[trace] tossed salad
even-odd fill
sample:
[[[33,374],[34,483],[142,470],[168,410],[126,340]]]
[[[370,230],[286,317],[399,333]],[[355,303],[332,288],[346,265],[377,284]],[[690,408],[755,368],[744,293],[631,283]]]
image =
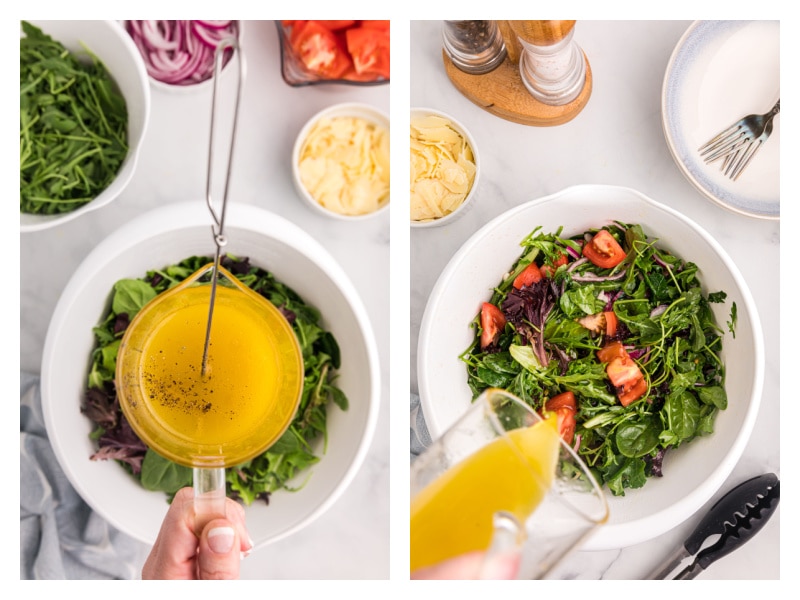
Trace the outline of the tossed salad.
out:
[[[713,431],[715,415],[727,407],[724,366],[720,357],[724,331],[717,325],[709,303],[725,302],[724,291],[704,295],[696,264],[682,260],[656,245],[639,226],[616,222],[574,237],[562,237],[563,226],[554,233],[542,233],[539,226],[521,242],[524,252],[498,285],[472,324],[476,332],[474,343],[459,357],[467,364],[468,381],[475,399],[486,387],[502,387],[522,398],[538,412],[557,412],[560,433],[614,495],[624,495],[626,488],[642,488],[649,476],[661,476],[664,456],[670,450]],[[731,304],[728,328],[735,338],[736,304]]]
[[[239,499],[248,505],[258,499],[269,502],[269,495],[278,489],[297,490],[288,485],[290,479],[319,460],[311,444],[322,435],[324,453],[327,443],[326,419],[328,407],[333,403],[343,410],[348,409],[348,400],[343,391],[333,384],[340,364],[340,351],[334,336],[320,325],[320,311],[306,303],[291,289],[276,280],[271,273],[250,264],[248,258],[222,257],[222,265],[244,283],[274,304],[290,322],[299,342],[305,366],[304,385],[300,404],[290,427],[276,443],[262,454],[243,464],[226,470],[228,496]],[[94,331],[97,343],[92,355],[87,387],[82,411],[96,426],[90,437],[97,440],[98,448],[91,460],[116,459],[145,489],[164,491],[170,498],[182,487],[192,485],[192,469],[171,462],[148,448],[137,436],[125,418],[116,395],[114,381],[118,349],[125,330],[138,311],[161,292],[173,287],[214,259],[194,256],[165,268],[148,272],[145,278],[120,280],[114,286],[110,309]]]

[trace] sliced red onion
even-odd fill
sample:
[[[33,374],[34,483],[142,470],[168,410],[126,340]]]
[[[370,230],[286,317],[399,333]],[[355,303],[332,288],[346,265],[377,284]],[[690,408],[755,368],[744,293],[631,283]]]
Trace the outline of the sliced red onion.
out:
[[[625,269],[615,274],[607,276],[600,276],[591,272],[588,272],[582,275],[572,275],[572,279],[575,281],[585,283],[591,283],[607,281],[616,281],[625,277],[626,271]]]
[[[238,21],[175,21],[149,20],[147,21],[126,21],[126,30],[133,39],[143,58],[149,75],[158,81],[175,85],[189,85],[205,81],[213,76],[215,51],[221,41],[232,36],[237,38],[239,30]],[[232,51],[227,51],[222,64],[226,64],[232,56]]]
[[[664,304],[662,304],[652,309],[649,316],[651,319],[656,317],[659,316],[665,312],[668,306]]]
[[[588,260],[587,258],[583,257],[568,265],[566,269],[567,272],[570,272],[579,266],[589,261]]]
[[[581,257],[580,253],[568,245],[565,249],[567,253],[571,255],[575,260],[581,259]]]

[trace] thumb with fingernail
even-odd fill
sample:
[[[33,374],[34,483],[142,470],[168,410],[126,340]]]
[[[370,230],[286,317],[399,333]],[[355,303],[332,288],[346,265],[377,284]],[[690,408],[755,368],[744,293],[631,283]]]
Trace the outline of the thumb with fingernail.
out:
[[[220,518],[211,521],[205,526],[200,537],[197,560],[198,579],[218,579],[227,580],[239,578],[241,557],[240,546],[240,540],[236,530],[228,520]]]

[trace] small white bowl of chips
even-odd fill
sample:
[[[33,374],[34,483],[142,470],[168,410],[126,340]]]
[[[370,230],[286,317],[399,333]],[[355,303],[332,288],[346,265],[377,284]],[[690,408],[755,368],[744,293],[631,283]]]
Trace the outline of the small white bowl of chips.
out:
[[[313,210],[334,218],[352,220],[369,218],[387,211],[390,202],[389,119],[385,114],[370,105],[358,103],[340,103],[322,110],[309,119],[298,135],[293,150],[292,159],[293,179],[298,193]]]
[[[412,108],[410,116],[410,222],[412,227],[435,227],[451,222],[466,212],[466,208],[474,198],[478,185],[480,170],[477,147],[471,134],[460,122],[450,115],[431,108]]]

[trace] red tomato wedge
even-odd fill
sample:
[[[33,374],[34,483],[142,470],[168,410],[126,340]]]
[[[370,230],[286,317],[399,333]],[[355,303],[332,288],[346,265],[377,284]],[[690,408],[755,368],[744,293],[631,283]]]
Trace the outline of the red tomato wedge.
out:
[[[612,384],[618,388],[630,388],[637,380],[644,378],[637,364],[628,356],[624,357],[619,357],[615,358],[608,363],[606,368],[606,372]]]
[[[575,395],[572,391],[567,391],[550,398],[545,404],[545,410],[550,411],[554,411],[564,407],[567,407],[576,410],[577,406]]]
[[[647,383],[641,371],[635,361],[631,359],[621,342],[616,341],[608,344],[596,352],[599,361],[607,363],[606,373],[616,390],[617,396],[623,406],[627,406],[634,401],[639,399],[646,393],[648,388]]]
[[[604,347],[597,351],[597,359],[604,363],[608,363],[615,358],[629,357],[628,356],[627,352],[621,342],[616,341],[605,345]]]
[[[566,443],[571,445],[574,437],[576,426],[575,410],[565,407],[563,407],[556,410],[557,424],[559,434]]]
[[[360,75],[367,73],[372,73],[388,79],[390,75],[390,38],[388,30],[362,26],[345,30],[345,36],[347,48],[352,58],[356,73]]]
[[[345,48],[337,36],[328,28],[316,21],[309,21],[303,24],[295,24],[290,35],[290,43],[300,59],[309,70],[315,72],[324,77],[333,79],[339,77],[352,66],[352,62]]]
[[[612,311],[606,311],[604,312],[606,324],[606,336],[612,337],[616,334],[618,325],[618,320],[616,314]]]
[[[573,392],[568,391],[557,395],[548,400],[545,404],[545,411],[556,413],[558,430],[561,436],[568,444],[572,443],[576,426],[576,418],[575,418],[577,407],[576,399]]]
[[[379,29],[388,30],[390,29],[390,20],[363,20],[360,22],[362,27]]]
[[[541,280],[543,277],[542,273],[538,266],[534,263],[530,263],[515,279],[512,286],[516,289],[520,289],[524,286],[529,286]]]
[[[621,405],[626,407],[643,396],[647,391],[648,387],[646,381],[643,377],[636,381],[633,385],[618,391],[617,394]]]
[[[559,267],[567,264],[568,260],[566,256],[562,254],[551,265],[547,264],[543,265],[540,269],[542,274],[546,277],[552,277],[555,272]]]
[[[624,260],[626,254],[620,245],[612,235],[606,230],[600,230],[595,235],[590,242],[586,243],[583,248],[583,254],[587,259],[600,268],[611,268],[617,265]]]
[[[506,319],[498,307],[485,301],[482,306],[480,318],[482,331],[481,336],[481,349],[484,349],[496,341],[506,324]]]
[[[355,24],[357,22],[353,20],[316,20],[316,22],[323,25],[332,31],[335,31],[349,27]]]

